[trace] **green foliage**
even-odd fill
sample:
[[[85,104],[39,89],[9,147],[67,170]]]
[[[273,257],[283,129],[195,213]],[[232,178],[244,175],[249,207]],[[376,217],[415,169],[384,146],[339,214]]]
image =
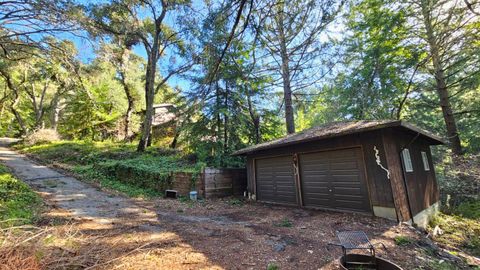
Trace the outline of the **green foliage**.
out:
[[[83,179],[87,181],[98,183],[103,187],[109,189],[118,191],[127,195],[131,197],[148,198],[162,196],[163,193],[160,193],[159,191],[151,189],[144,187],[140,187],[135,184],[125,183],[117,180],[119,179],[109,177],[100,172],[95,170],[92,165],[85,165],[83,166],[76,166],[72,168],[73,172],[80,176]]]
[[[461,217],[462,217],[470,219],[475,219],[480,220],[480,200],[476,200],[476,201],[465,202],[456,207],[453,211],[453,214],[455,214]]]
[[[278,126],[276,120],[278,116],[274,109],[265,104],[265,100],[270,99],[266,90],[269,78],[260,74],[253,58],[255,47],[242,40],[234,39],[230,45],[230,49],[226,51],[224,59],[217,69],[218,57],[223,51],[233,17],[226,15],[234,11],[230,5],[218,5],[214,3],[209,4],[211,11],[202,25],[200,39],[201,47],[205,48],[201,55],[202,60],[199,72],[194,79],[194,89],[186,92],[190,105],[196,112],[185,126],[181,140],[186,146],[187,151],[195,154],[199,161],[203,162],[212,167],[244,167],[244,158],[231,156],[231,153],[250,144],[258,143],[266,139],[271,139],[281,134],[276,130]],[[211,80],[213,72],[216,72],[214,80],[208,84],[204,83]]]
[[[435,170],[437,175],[437,179],[439,183],[441,198],[441,203],[442,211],[446,213],[455,213],[455,209],[461,204],[468,202],[473,202],[471,206],[474,206],[476,201],[480,200],[480,195],[478,191],[480,188],[480,168],[478,165],[480,162],[480,156],[476,155],[467,154],[462,157],[456,157],[443,153],[442,153],[440,148],[436,156],[443,158],[436,162],[436,166]]]
[[[407,16],[404,10],[391,9],[388,5],[390,1],[378,0],[367,0],[361,2],[350,10],[347,21],[347,27],[353,32],[345,37],[346,47],[342,61],[347,70],[338,74],[334,84],[326,93],[326,100],[331,103],[330,108],[336,111],[337,117],[360,119],[375,119],[394,118],[401,115],[401,109],[400,104],[406,91],[410,90],[409,81],[415,69],[415,65],[423,55],[415,44],[405,45],[404,40],[408,38],[408,30],[405,24]]]
[[[31,146],[19,145],[18,148],[25,152],[33,155],[44,162],[66,165],[76,173],[87,180],[98,182],[105,187],[120,191],[128,195],[138,197],[149,197],[163,195],[163,191],[171,185],[172,174],[180,172],[192,174],[192,187],[205,165],[201,163],[192,163],[184,158],[178,151],[167,149],[160,149],[150,148],[147,152],[141,153],[136,152],[134,144],[129,144],[109,142],[63,141],[49,143]]]
[[[116,143],[107,141],[102,142],[82,141],[59,141],[31,146],[21,145],[16,145],[17,149],[33,155],[45,162],[53,163],[57,162],[71,165],[75,165],[79,164],[84,165],[94,163],[100,160],[110,158],[110,157],[120,159],[127,157],[137,156],[138,154],[134,153],[135,146],[131,144]]]
[[[98,59],[92,65],[85,69],[85,76],[89,79],[84,81],[82,87],[76,91],[67,93],[68,105],[63,112],[63,116],[60,122],[60,132],[69,138],[76,139],[90,138],[91,139],[103,139],[114,136],[116,124],[123,112],[120,108],[127,107],[122,88],[115,79],[115,71],[111,65],[104,61]]]
[[[182,195],[178,196],[178,200],[183,203],[187,203],[190,202],[190,198],[187,196],[180,196]]]
[[[228,201],[228,205],[229,204],[233,206],[241,206],[245,203],[242,200],[235,198],[231,199]]]
[[[280,268],[274,263],[269,263],[267,266],[267,270],[279,270]]]
[[[464,249],[465,250],[475,256],[480,256],[480,217],[478,213],[478,208],[480,204],[479,200],[476,201],[468,202],[461,204],[452,210],[453,214],[439,213],[431,222],[429,227],[433,228],[438,225],[444,232],[444,234],[435,237],[435,240],[448,246],[452,246]]]
[[[280,227],[293,227],[293,223],[288,219],[286,218],[277,223],[275,223],[275,226]]]
[[[147,153],[147,154],[132,159],[114,160],[109,160],[94,164],[93,169],[113,179],[116,179],[122,182],[154,190],[162,191],[168,188],[171,184],[172,178],[172,174],[178,172],[188,172],[192,173],[196,170],[192,165],[184,163],[178,156],[155,156]]]
[[[6,226],[6,227],[19,224],[30,224],[35,220],[41,209],[42,201],[38,195],[27,185],[14,177],[10,173],[6,167],[0,164],[0,219],[1,221],[0,226]]]
[[[413,243],[413,240],[411,238],[404,236],[396,236],[394,239],[396,245],[401,246],[407,246]]]

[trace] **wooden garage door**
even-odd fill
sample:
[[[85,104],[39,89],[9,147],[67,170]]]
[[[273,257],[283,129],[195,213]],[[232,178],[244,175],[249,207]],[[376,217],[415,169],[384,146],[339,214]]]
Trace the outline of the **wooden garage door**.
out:
[[[255,160],[256,168],[257,199],[261,201],[282,203],[287,204],[297,204],[296,195],[296,190],[294,178],[293,157],[291,156],[283,156],[281,157],[277,157],[257,159]]]
[[[299,160],[302,190],[302,198],[305,206],[318,207],[339,210],[345,210],[359,212],[369,212],[370,210],[367,188],[366,187],[362,153],[360,148],[352,148],[339,150],[318,152],[299,155]]]

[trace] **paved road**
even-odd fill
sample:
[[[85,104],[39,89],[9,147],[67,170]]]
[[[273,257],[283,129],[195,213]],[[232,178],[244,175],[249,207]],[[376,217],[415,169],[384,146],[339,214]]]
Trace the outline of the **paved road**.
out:
[[[15,141],[14,139],[4,138],[0,138],[0,162],[11,168],[16,176],[24,181],[38,191],[46,194],[50,200],[58,206],[71,212],[74,216],[82,218],[88,218],[102,224],[129,220],[137,222],[140,221],[156,221],[157,217],[156,213],[136,205],[128,198],[113,195],[102,191],[88,184],[82,182],[72,177],[67,176],[45,166],[40,165],[32,161],[23,155],[12,150],[7,146]]]

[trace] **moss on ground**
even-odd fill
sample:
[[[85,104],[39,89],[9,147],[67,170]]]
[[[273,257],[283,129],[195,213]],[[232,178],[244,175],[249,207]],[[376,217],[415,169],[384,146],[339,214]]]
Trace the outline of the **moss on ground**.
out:
[[[14,177],[4,165],[0,164],[0,227],[7,227],[24,224],[32,224],[39,214],[42,206],[42,199],[26,184]]]
[[[442,229],[444,233],[435,237],[435,240],[447,246],[455,247],[466,251],[474,256],[480,256],[480,218],[478,210],[480,207],[480,200],[476,200],[462,203],[452,211],[452,214],[440,213],[432,220],[430,226],[433,228],[438,225]]]

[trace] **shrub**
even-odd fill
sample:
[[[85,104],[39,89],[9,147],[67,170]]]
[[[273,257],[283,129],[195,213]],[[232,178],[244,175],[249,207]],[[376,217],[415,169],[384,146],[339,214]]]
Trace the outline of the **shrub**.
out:
[[[122,161],[114,160],[109,160],[92,166],[96,170],[109,177],[119,180],[119,181],[137,186],[160,191],[166,190],[171,183],[172,174],[170,172],[160,171],[158,169],[154,164],[143,163],[137,160],[126,160]]]
[[[480,155],[470,155],[450,157],[450,155],[447,155],[444,160],[439,163],[436,168],[439,184],[442,203],[441,203],[443,211],[449,213],[459,205],[466,202],[480,199],[480,165]]]
[[[48,143],[58,141],[60,140],[60,136],[55,129],[40,129],[28,135],[25,139],[25,143],[28,145],[34,145],[42,143]]]
[[[474,219],[479,219],[480,221],[480,200],[472,200],[474,201],[470,201],[462,203],[452,210],[453,213],[460,216],[467,218]]]

